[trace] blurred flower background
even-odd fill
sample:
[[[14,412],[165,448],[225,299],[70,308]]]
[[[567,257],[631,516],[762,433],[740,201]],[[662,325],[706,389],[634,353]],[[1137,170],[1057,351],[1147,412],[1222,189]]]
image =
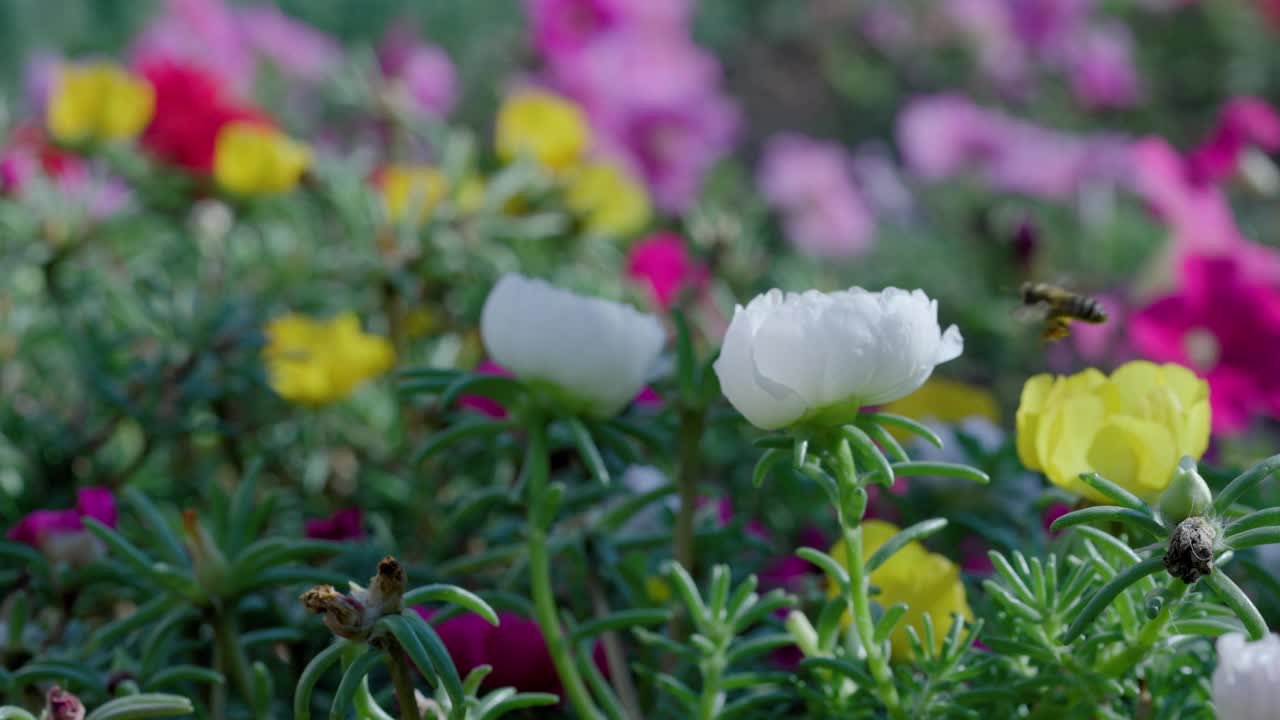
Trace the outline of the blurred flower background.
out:
[[[898,388],[893,372],[924,382],[925,368],[891,366],[914,353],[949,359],[918,391],[883,408],[921,421],[947,440],[944,451],[911,443],[912,456],[978,466],[993,478],[981,491],[950,478],[915,477],[870,490],[868,553],[900,526],[943,515],[951,525],[871,575],[884,592],[937,603],[939,614],[984,615],[988,549],[1047,548],[1050,522],[1067,508],[1099,498],[1075,478],[1092,469],[1145,498],[1158,496],[1183,454],[1212,463],[1211,484],[1274,452],[1280,429],[1280,3],[1269,0],[284,0],[49,0],[0,3],[0,520],[11,538],[78,566],[106,551],[79,527],[82,515],[116,525],[114,493],[133,486],[168,504],[207,508],[254,467],[282,491],[275,531],[397,552],[445,580],[476,580],[508,593],[514,577],[466,560],[520,536],[496,489],[516,483],[519,443],[481,438],[419,463],[451,419],[431,401],[397,392],[396,373],[413,368],[478,370],[495,389],[515,376],[603,420],[624,412],[670,437],[690,402],[662,351],[681,328],[720,356],[735,378],[722,389],[735,407],[780,412],[779,393],[801,398],[785,417],[746,417],[773,429],[849,392],[825,381],[845,364]],[[753,491],[750,432],[723,401],[707,410],[698,496],[726,511],[698,521],[699,565],[724,560],[812,600],[827,591],[812,567],[792,555],[798,541],[824,549],[837,539],[833,518],[813,485],[775,482]],[[916,307],[873,328],[856,307],[834,327],[803,302],[789,319],[734,307],[771,288],[830,292],[852,287],[924,289]],[[1015,314],[1023,282],[1053,282],[1099,300],[1109,319],[1050,344]],[[455,661],[477,666],[513,642],[542,650],[529,608],[511,602],[499,636],[470,615],[444,620]],[[623,552],[609,570],[636,607],[665,603],[658,556]],[[1280,618],[1276,558],[1258,552],[1240,562],[1272,627]],[[618,531],[637,545],[672,533],[674,499]],[[458,414],[499,422],[517,407],[463,392]],[[620,463],[653,475],[638,495],[661,486],[674,458]],[[957,325],[964,338],[921,339],[929,302],[941,328]],[[793,362],[795,383],[762,382],[759,367]],[[559,687],[545,663],[527,672],[533,690]],[[793,358],[802,336],[828,343],[819,357]],[[895,661],[912,654],[902,632],[890,641]],[[553,453],[556,470],[595,472]],[[544,322],[548,313],[586,318],[575,324]]]

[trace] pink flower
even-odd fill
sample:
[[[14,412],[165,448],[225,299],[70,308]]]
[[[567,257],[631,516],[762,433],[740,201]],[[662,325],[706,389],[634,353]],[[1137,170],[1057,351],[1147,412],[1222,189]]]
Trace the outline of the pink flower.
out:
[[[628,255],[626,273],[628,277],[642,284],[647,285],[656,304],[664,310],[669,310],[684,290],[701,287],[706,281],[706,269],[693,261],[681,236],[672,232],[660,232],[644,238],[631,249]]]
[[[438,117],[446,116],[453,108],[457,99],[457,81],[454,67],[446,52],[434,45],[418,41],[416,37],[402,25],[395,25],[387,34],[379,46],[377,54],[381,71],[388,80],[404,91],[414,107],[425,114]]]
[[[31,546],[41,551],[53,562],[64,562],[74,566],[81,566],[101,556],[106,551],[100,542],[83,528],[82,519],[88,516],[114,529],[117,522],[117,512],[113,495],[110,489],[103,487],[90,487],[78,490],[75,509],[64,510],[40,510],[29,513],[5,534],[9,540]]]
[[[252,6],[236,9],[236,15],[247,44],[261,58],[269,61],[286,76],[312,82],[322,81],[341,59],[342,48],[335,40],[299,21],[292,19],[275,7],[263,6]]]
[[[1066,62],[1070,85],[1076,98],[1087,108],[1112,108],[1129,107],[1138,101],[1140,93],[1140,81],[1132,57],[1133,38],[1125,25],[1117,22],[1093,27],[1079,34],[1066,50]]]
[[[994,570],[993,564],[988,554],[989,546],[982,538],[976,535],[969,535],[962,540],[959,548],[962,560],[961,564],[963,571],[976,575],[990,575]]]
[[[649,187],[659,208],[676,211],[687,209],[699,191],[704,173],[734,145],[738,123],[738,112],[720,90],[720,70],[713,56],[692,43],[685,32],[659,32],[633,24],[599,36],[571,57],[549,57],[552,85],[585,107],[601,152],[622,162]]]
[[[943,180],[967,171],[975,173],[994,189],[1056,200],[1068,198],[1089,185],[1127,182],[1129,173],[1128,142],[1111,136],[1077,136],[1047,128],[994,111],[978,107],[967,98],[952,93],[918,98],[911,101],[899,117],[897,131],[899,143],[908,166],[920,177],[929,181]]]
[[[816,257],[847,258],[862,255],[870,249],[875,229],[874,219],[861,193],[853,183],[849,157],[841,146],[790,134],[782,134],[772,137],[766,146],[759,173],[759,184],[764,197],[783,214],[788,239],[802,251]]]
[[[563,58],[574,55],[606,33],[621,28],[641,27],[648,31],[677,33],[682,31],[692,5],[690,0],[524,0],[535,49],[547,58]]]
[[[1160,298],[1133,316],[1129,324],[1131,339],[1140,352],[1154,361],[1179,363],[1195,370],[1209,382],[1214,433],[1230,433],[1244,430],[1256,414],[1280,418],[1280,378],[1275,369],[1280,366],[1280,293],[1274,283],[1256,280],[1245,271],[1245,261],[1232,255],[1205,256],[1191,255],[1182,264],[1182,290]]]
[[[1241,154],[1252,146],[1270,152],[1280,149],[1280,116],[1266,101],[1252,97],[1237,97],[1227,102],[1220,114],[1218,123],[1205,142],[1187,154],[1187,168],[1191,181],[1201,185],[1219,183],[1236,173]]]
[[[1121,329],[1127,326],[1123,313],[1124,305],[1119,297],[1107,294],[1095,296],[1108,315],[1108,322],[1099,324],[1077,323],[1073,326],[1070,337],[1073,345],[1081,358],[1096,364],[1104,358],[1111,356],[1114,349],[1122,343],[1124,338]]]
[[[365,533],[362,522],[362,510],[356,507],[335,511],[330,517],[306,520],[304,524],[304,533],[307,538],[339,541],[364,539]]]

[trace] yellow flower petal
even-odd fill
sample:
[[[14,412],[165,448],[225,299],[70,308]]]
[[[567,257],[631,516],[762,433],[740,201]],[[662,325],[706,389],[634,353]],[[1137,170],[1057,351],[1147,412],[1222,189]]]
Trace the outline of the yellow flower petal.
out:
[[[1036,441],[1046,401],[1055,382],[1054,377],[1048,374],[1041,374],[1032,377],[1024,384],[1018,409],[1015,416],[1017,441],[1017,450],[1020,461],[1030,470],[1042,470],[1039,460]]]
[[[90,63],[61,68],[54,83],[46,110],[46,123],[51,134],[60,141],[72,143],[92,140],[113,141],[134,137],[143,130],[154,114],[154,90],[146,80],[130,74],[120,67],[109,63]]]
[[[229,123],[220,130],[216,140],[213,171],[216,180],[222,188],[232,193],[247,196],[286,193],[294,188],[309,165],[311,157],[309,149],[275,129],[257,124],[237,121]]]
[[[566,191],[566,203],[573,212],[583,218],[586,229],[591,233],[607,236],[627,236],[638,232],[643,229],[650,219],[651,210],[648,196],[644,187],[621,168],[611,163],[591,163],[570,174]]]
[[[327,322],[317,322],[306,316],[291,314],[273,320],[266,328],[267,344],[263,351],[271,386],[282,398],[302,404],[323,404],[342,399],[362,383],[387,371],[394,364],[395,354],[391,344],[385,338],[361,332],[358,318],[352,313],[344,311]]]
[[[1111,418],[1099,428],[1088,451],[1087,462],[1093,469],[1106,478],[1123,478],[1125,483],[1124,487],[1139,496],[1150,499],[1162,492],[1171,480],[1181,454],[1168,427],[1157,423],[1126,416],[1117,416]],[[1107,501],[1102,494],[1087,487],[1086,495],[1099,502]]]
[[[495,134],[496,152],[507,162],[527,153],[543,165],[553,170],[565,170],[577,163],[591,142],[590,133],[585,116],[575,104],[555,94],[539,90],[526,90],[516,94],[503,103],[498,113]]]

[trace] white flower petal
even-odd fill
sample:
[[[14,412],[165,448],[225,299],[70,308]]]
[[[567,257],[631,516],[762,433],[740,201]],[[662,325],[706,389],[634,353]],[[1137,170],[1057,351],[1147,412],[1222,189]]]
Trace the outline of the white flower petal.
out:
[[[775,429],[794,423],[810,411],[851,402],[864,405],[886,403],[914,391],[928,379],[937,364],[956,358],[964,347],[959,331],[952,325],[944,334],[938,325],[936,303],[923,292],[888,288],[879,292],[855,288],[833,293],[808,292],[797,294],[773,290],[736,309],[715,368],[726,398],[751,422],[764,429]]]
[[[481,316],[481,335],[488,353],[498,363],[523,379],[546,381],[589,403],[591,412],[601,418],[616,414],[641,391],[665,343],[665,333],[658,318],[618,303],[580,295],[516,274],[509,274],[500,279],[488,296]]]

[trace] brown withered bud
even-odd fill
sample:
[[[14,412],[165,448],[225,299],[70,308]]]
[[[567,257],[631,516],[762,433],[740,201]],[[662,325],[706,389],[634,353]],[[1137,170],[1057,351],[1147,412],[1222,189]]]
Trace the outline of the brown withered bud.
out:
[[[366,622],[366,606],[354,597],[338,593],[331,585],[318,585],[305,592],[300,599],[305,608],[316,614],[323,614],[325,624],[335,635],[347,639],[363,639],[371,622]]]
[[[1201,577],[1212,574],[1213,570],[1214,543],[1216,532],[1213,526],[1201,516],[1192,516],[1180,522],[1172,534],[1164,561],[1167,571],[1187,584],[1192,584]]]
[[[85,708],[77,696],[55,685],[48,691],[44,716],[50,720],[84,720],[86,713]]]
[[[402,597],[406,589],[407,581],[407,575],[402,565],[392,556],[388,555],[379,562],[376,575],[371,579],[368,591],[368,605],[380,609],[379,615],[398,613],[403,609]]]

